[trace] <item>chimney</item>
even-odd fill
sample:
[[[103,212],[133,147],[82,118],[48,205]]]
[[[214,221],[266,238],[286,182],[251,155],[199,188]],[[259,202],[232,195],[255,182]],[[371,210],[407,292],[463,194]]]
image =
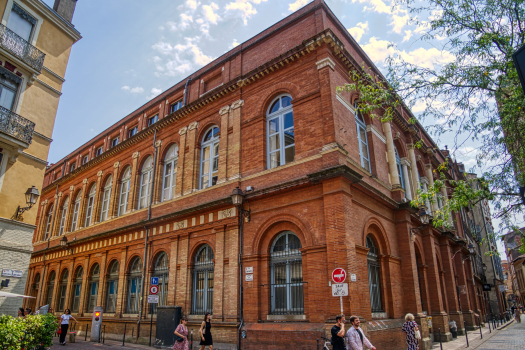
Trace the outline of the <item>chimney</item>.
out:
[[[73,16],[77,0],[55,0],[53,8],[60,16],[71,23],[72,21]]]

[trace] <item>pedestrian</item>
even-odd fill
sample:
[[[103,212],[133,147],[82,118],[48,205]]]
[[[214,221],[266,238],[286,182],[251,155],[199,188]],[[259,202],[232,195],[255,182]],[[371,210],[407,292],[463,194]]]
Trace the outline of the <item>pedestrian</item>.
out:
[[[204,320],[201,324],[199,331],[201,335],[201,340],[199,345],[201,345],[200,350],[204,350],[205,346],[209,346],[209,349],[212,350],[213,348],[213,341],[211,331],[211,320],[212,316],[210,313],[206,313],[204,319]]]
[[[24,315],[26,316],[31,315],[31,310],[32,312],[31,308],[26,308],[25,311]]]
[[[186,316],[182,316],[180,323],[174,332],[174,334],[178,336],[179,337],[175,343],[172,348],[174,350],[187,350],[189,349],[188,340],[187,338],[188,334],[187,324],[188,320]]]
[[[405,317],[405,322],[402,328],[402,332],[406,333],[406,339],[408,350],[419,350],[419,343],[417,335],[416,337],[416,332],[420,335],[417,323],[414,320],[414,314],[408,313]]]
[[[521,323],[521,319],[520,310],[519,308],[515,308],[514,315],[516,322]]]
[[[359,326],[360,325],[360,321],[358,316],[351,316],[350,321],[351,325],[346,335],[347,337],[347,350],[363,350],[365,346],[369,349],[376,350],[376,349],[364,334],[362,330]]]
[[[336,316],[336,324],[332,327],[331,332],[331,342],[333,349],[334,350],[344,350],[345,348],[344,342],[345,328],[345,316],[341,314]]]
[[[70,310],[66,308],[61,316],[61,327],[60,332],[61,330],[60,337],[60,344],[62,345],[66,345],[65,340],[69,326],[69,320],[72,319],[76,322],[79,322],[70,314]]]
[[[20,318],[25,318],[25,310],[23,308],[19,308],[18,310],[18,314],[17,317]]]

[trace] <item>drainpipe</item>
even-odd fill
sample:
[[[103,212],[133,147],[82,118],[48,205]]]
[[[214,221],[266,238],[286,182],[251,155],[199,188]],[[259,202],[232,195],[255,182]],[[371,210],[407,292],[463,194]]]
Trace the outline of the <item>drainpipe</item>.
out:
[[[144,251],[143,266],[141,280],[141,299],[139,312],[139,316],[137,324],[137,329],[136,342],[137,344],[139,338],[140,332],[140,327],[142,315],[142,311],[144,307],[145,277],[147,266],[147,259],[148,261],[147,252],[148,247],[149,227],[145,225],[145,232],[146,230],[144,245],[145,243]],[[156,140],[157,130],[155,130],[154,135],[153,143],[154,149],[154,156],[152,177],[151,186],[150,196],[149,200],[147,222],[151,219],[151,208],[153,199],[153,195],[155,188],[155,179],[157,160],[157,155],[158,149],[155,144]]]
[[[191,76],[187,81],[185,85],[184,92],[184,96],[183,107],[186,106],[187,100],[187,94],[188,92],[187,88],[190,81],[191,81]]]
[[[38,303],[36,303],[35,308],[40,306],[39,303],[41,302],[41,298],[43,291],[43,284],[45,277],[45,272],[46,268],[45,261],[46,255],[44,252],[43,260],[43,264],[44,266],[41,278],[41,283],[39,296],[38,301]],[[52,228],[53,230],[55,221],[57,208],[58,206],[58,194],[59,186],[57,183],[55,195],[57,199],[55,202],[53,210],[53,218],[51,226],[51,230]],[[68,157],[66,157],[63,164],[61,178],[64,176],[66,164]],[[50,239],[52,235],[51,231],[48,238],[47,236],[47,245],[45,250],[49,249]]]

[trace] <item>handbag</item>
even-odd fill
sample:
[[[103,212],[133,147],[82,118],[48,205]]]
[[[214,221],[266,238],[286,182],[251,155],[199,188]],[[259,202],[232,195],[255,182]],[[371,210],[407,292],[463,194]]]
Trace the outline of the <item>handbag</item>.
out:
[[[58,328],[57,333],[59,336],[61,333],[61,328]]]
[[[421,340],[421,334],[419,330],[415,330],[415,338],[419,340],[420,338]]]

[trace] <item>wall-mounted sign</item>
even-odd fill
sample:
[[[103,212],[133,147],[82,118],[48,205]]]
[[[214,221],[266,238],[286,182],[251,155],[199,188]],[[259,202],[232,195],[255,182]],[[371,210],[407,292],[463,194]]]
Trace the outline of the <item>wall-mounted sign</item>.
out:
[[[350,275],[351,279],[351,282],[356,282],[357,281],[356,274],[352,274]]]
[[[15,270],[13,270],[13,277],[16,277],[21,278],[23,274],[23,271]]]
[[[245,267],[245,273],[248,274],[252,274],[253,272],[253,267]]]
[[[245,277],[245,281],[253,281],[253,274],[246,274]]]
[[[348,291],[348,283],[343,283],[339,284],[335,283],[333,284],[332,285],[332,295],[336,297],[339,297],[348,296],[349,292]]]
[[[23,271],[17,270],[6,269],[2,269],[2,271],[1,276],[10,277],[18,277],[18,278],[22,277],[23,273]]]
[[[491,291],[491,285],[489,284],[483,284],[483,291]]]

